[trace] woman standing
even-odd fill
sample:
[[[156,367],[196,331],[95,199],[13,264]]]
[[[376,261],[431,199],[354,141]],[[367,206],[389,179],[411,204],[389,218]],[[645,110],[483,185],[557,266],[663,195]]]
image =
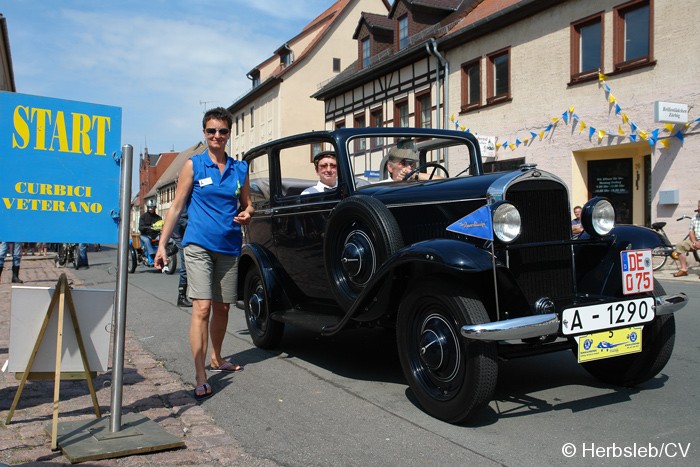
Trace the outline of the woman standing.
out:
[[[155,268],[162,269],[168,257],[165,248],[183,209],[187,209],[189,218],[187,230],[182,241],[186,262],[188,281],[188,294],[193,304],[189,338],[195,366],[196,384],[194,395],[197,400],[208,398],[214,393],[207,381],[205,366],[209,335],[211,339],[210,363],[213,370],[232,372],[242,370],[240,366],[224,360],[221,354],[223,340],[226,332],[230,305],[237,299],[237,268],[242,242],[241,226],[249,224],[254,211],[251,203],[247,163],[230,158],[225,151],[232,125],[232,116],[225,108],[217,107],[206,112],[203,119],[203,131],[207,144],[207,151],[186,161],[180,172],[175,197],[166,217],[155,259]]]

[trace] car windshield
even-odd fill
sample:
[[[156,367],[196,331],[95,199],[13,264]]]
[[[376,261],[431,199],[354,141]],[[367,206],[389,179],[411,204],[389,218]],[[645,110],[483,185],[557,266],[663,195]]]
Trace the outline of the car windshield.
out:
[[[412,179],[441,178],[469,175],[470,159],[469,142],[459,138],[433,137],[421,134],[419,138],[404,135],[388,136],[384,135],[380,136],[358,136],[349,139],[347,149],[358,189],[377,183],[400,182],[408,174]]]

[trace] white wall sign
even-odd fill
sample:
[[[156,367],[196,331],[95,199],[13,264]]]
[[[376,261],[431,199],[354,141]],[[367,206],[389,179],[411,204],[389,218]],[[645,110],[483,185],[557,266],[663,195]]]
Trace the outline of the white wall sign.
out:
[[[654,109],[655,122],[664,123],[688,123],[688,114],[689,110],[687,104],[674,103],[668,102],[656,101]]]
[[[479,142],[482,158],[496,158],[496,151],[495,136],[483,136],[479,135],[477,138]]]

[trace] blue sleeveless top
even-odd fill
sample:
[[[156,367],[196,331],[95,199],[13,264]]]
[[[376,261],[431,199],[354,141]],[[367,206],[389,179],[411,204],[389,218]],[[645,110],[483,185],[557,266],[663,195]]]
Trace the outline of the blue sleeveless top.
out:
[[[203,153],[192,157],[194,175],[192,192],[187,207],[189,219],[187,228],[182,242],[183,246],[195,244],[210,251],[235,256],[240,255],[242,240],[241,226],[232,220],[238,213],[240,192],[246,179],[248,171],[248,166],[247,162],[235,160],[227,156],[226,166],[222,174],[219,170],[217,164],[211,160],[207,150]]]

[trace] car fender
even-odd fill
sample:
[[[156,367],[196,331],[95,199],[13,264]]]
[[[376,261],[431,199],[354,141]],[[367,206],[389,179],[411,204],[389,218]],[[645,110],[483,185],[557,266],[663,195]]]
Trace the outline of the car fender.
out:
[[[270,312],[281,310],[285,310],[291,308],[291,302],[286,294],[282,279],[277,272],[282,269],[276,266],[273,257],[268,250],[261,245],[253,243],[246,243],[242,248],[239,260],[237,280],[237,289],[239,292],[244,290],[245,279],[248,272],[251,268],[256,268],[261,272],[261,276],[268,295],[270,306]],[[243,300],[243,296],[239,295],[239,300]]]
[[[403,278],[415,279],[416,271],[428,271],[432,274],[457,277],[472,274],[490,273],[493,267],[493,258],[488,251],[461,240],[441,238],[422,241],[400,249],[385,262],[375,274],[342,319],[335,325],[324,328],[323,334],[329,335],[339,331],[352,319],[367,321],[378,319],[381,315],[390,313],[386,306],[391,309],[398,305],[398,300],[408,283]],[[378,293],[383,288],[392,287],[395,281],[402,284],[402,288],[396,288],[390,293]],[[377,302],[376,296],[393,297],[389,304]]]
[[[598,294],[606,296],[622,296],[621,251],[628,250],[653,249],[658,246],[668,245],[662,235],[652,229],[640,226],[630,225],[619,225],[614,227],[608,236],[611,242],[611,246],[605,250],[605,254],[600,261],[596,261],[595,267],[587,268],[579,274],[578,284],[579,292]],[[594,249],[599,247],[583,245],[575,248],[577,257],[596,257]]]

